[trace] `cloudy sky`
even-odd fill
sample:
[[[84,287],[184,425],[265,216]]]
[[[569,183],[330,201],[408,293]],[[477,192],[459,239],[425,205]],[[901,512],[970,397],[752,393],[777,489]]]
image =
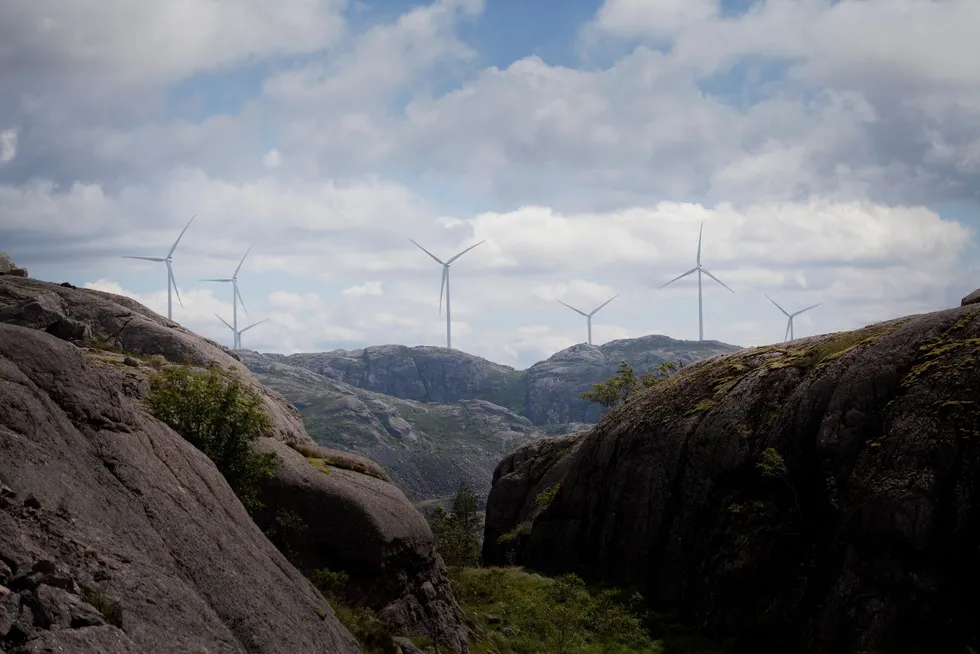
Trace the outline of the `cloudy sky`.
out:
[[[197,215],[173,257],[183,307],[174,302],[174,320],[230,345],[231,333],[213,314],[232,320],[231,288],[197,279],[229,276],[248,247],[254,246],[239,275],[248,322],[270,320],[243,335],[243,346],[262,351],[316,351],[388,343],[444,345],[445,324],[438,314],[440,267],[408,241],[413,238],[443,259],[483,239],[487,240],[452,266],[453,345],[520,368],[585,339],[585,320],[555,300],[588,310],[621,293],[593,319],[596,343],[653,333],[694,340],[699,335],[695,276],[658,291],[657,286],[694,266],[699,226],[704,223],[703,264],[736,293],[704,279],[704,337],[746,346],[780,341],[786,322],[764,293],[791,311],[820,302],[822,306],[797,318],[796,336],[854,328],[890,317],[951,306],[980,283],[980,65],[980,3],[975,0],[373,0],[32,0],[1,0],[0,19],[0,247],[38,278],[122,292],[165,314],[166,278],[163,265],[124,259],[120,255],[163,256],[192,215]]]

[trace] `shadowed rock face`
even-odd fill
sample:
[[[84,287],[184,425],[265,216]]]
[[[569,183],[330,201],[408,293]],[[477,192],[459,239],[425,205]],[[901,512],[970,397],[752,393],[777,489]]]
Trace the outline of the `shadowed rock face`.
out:
[[[511,540],[518,562],[549,571],[574,571],[620,584],[639,584],[659,607],[678,610],[712,634],[736,637],[739,651],[835,652],[861,650],[963,651],[967,645],[978,648],[980,562],[980,304],[912,317],[849,332],[805,339],[775,347],[755,348],[697,363],[610,414],[591,431],[564,444],[534,443],[511,455],[498,466],[488,505],[486,540],[496,540],[529,519],[526,536]],[[559,482],[555,498],[543,508],[537,501],[538,493]],[[500,561],[508,549],[491,543],[485,550],[491,562]]]
[[[328,537],[316,542],[328,550],[319,557],[342,569],[347,560],[329,552],[382,552],[357,570],[359,584],[374,591],[371,601],[407,633],[434,634],[456,652],[466,651],[461,615],[433,551],[433,537],[426,523],[375,462],[356,455],[314,446],[297,411],[278,393],[263,388],[234,354],[121,296],[10,276],[0,276],[0,651],[143,652],[359,652],[359,646],[333,616],[325,600],[259,530],[208,458],[146,412],[144,403],[155,363],[145,358],[216,365],[260,391],[272,428],[268,444],[294,457],[277,474],[280,489],[288,475],[301,486],[330,476],[329,490],[302,505],[310,522],[333,525]],[[123,608],[122,631],[111,621],[76,620],[82,587],[100,587]],[[50,563],[57,568],[53,583],[36,578],[29,587],[17,580]],[[286,445],[315,449],[318,469]],[[51,597],[49,586],[63,590],[70,579],[72,598]],[[348,517],[345,523],[330,522],[332,512]],[[71,630],[50,631],[66,621]]]
[[[137,652],[168,654],[175,652],[360,652],[359,646],[334,617],[326,601],[261,533],[211,462],[178,435],[148,415],[139,401],[125,392],[125,365],[118,370],[90,359],[85,352],[46,333],[0,324],[0,538],[0,647],[14,651]],[[111,626],[82,598],[81,587],[100,589],[121,608],[121,625]]]

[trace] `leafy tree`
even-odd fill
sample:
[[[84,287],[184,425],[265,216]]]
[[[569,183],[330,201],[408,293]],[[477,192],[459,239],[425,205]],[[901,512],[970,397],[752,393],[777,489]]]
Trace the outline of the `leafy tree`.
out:
[[[453,502],[452,510],[448,512],[438,506],[430,515],[429,520],[435,539],[437,549],[446,564],[452,567],[471,567],[479,565],[480,545],[478,534],[480,527],[478,498],[474,491],[465,482],[460,485]]]
[[[605,408],[610,409],[624,403],[642,389],[651,387],[684,365],[681,361],[677,363],[664,361],[655,368],[656,373],[647,370],[638,377],[632,367],[626,361],[622,359],[617,373],[604,382],[593,384],[591,390],[584,392],[580,395],[581,399],[601,404]]]
[[[249,512],[254,514],[262,505],[258,498],[261,483],[271,477],[279,461],[275,454],[255,452],[253,442],[270,431],[270,424],[257,393],[237,379],[227,377],[213,364],[204,371],[185,365],[170,366],[151,379],[151,388],[148,400],[152,413],[211,459]]]

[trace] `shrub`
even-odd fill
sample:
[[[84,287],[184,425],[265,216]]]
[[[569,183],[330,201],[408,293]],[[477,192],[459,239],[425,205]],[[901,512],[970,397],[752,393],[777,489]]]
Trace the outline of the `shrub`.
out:
[[[184,365],[171,366],[152,378],[149,402],[152,413],[211,459],[249,512],[253,513],[262,506],[258,499],[261,484],[274,474],[278,459],[274,454],[256,452],[253,448],[254,441],[269,432],[270,426],[257,393],[237,379],[227,379],[215,364],[203,370]]]
[[[429,516],[429,521],[435,540],[437,550],[447,565],[452,567],[475,566],[479,564],[480,556],[480,545],[478,535],[481,527],[479,517],[479,507],[476,494],[463,482],[460,486],[454,499],[452,509],[449,513],[439,506]]]
[[[557,483],[539,493],[536,497],[536,501],[539,507],[544,508],[548,506],[554,499],[560,489],[560,483]]]
[[[592,402],[598,403],[606,408],[612,408],[624,403],[642,389],[651,387],[683,366],[682,362],[676,363],[664,361],[655,368],[656,372],[647,371],[638,377],[632,367],[626,361],[622,359],[617,373],[604,382],[594,383],[591,390],[582,393],[579,398]]]

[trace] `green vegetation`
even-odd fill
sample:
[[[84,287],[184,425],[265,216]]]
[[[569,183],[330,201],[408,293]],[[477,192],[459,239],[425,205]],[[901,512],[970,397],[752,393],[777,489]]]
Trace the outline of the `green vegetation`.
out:
[[[301,443],[288,443],[292,449],[304,455],[309,463],[318,470],[328,475],[331,468],[340,468],[377,478],[390,483],[390,478],[384,473],[364,464],[352,457],[348,457],[341,454],[332,454],[326,453],[314,446]]]
[[[502,546],[511,543],[519,537],[529,535],[532,530],[532,523],[529,521],[525,521],[518,524],[513,530],[502,535],[497,539],[497,544]]]
[[[640,390],[651,387],[683,366],[682,362],[675,363],[665,361],[660,364],[652,371],[646,371],[638,377],[632,367],[624,359],[620,365],[617,373],[604,382],[594,383],[591,390],[582,393],[579,398],[592,402],[598,403],[604,407],[610,409],[625,403]]]
[[[645,611],[643,598],[638,594],[609,589],[591,588],[575,575],[564,575],[554,578],[529,573],[519,568],[471,569],[453,569],[451,576],[455,594],[465,614],[476,626],[476,640],[470,645],[473,654],[537,654],[541,652],[552,654],[641,654],[722,653],[720,649],[672,623],[667,617]]]
[[[782,481],[787,487],[791,491],[796,509],[799,514],[800,508],[796,488],[783,457],[780,455],[776,449],[770,447],[763,451],[761,460],[756,465],[763,477],[776,479]]]
[[[551,504],[560,489],[560,483],[557,483],[552,486],[539,493],[536,497],[536,501],[539,507],[544,508]]]
[[[261,484],[272,476],[279,461],[275,454],[256,452],[253,447],[255,440],[269,433],[270,425],[262,407],[260,395],[237,379],[227,377],[213,364],[206,369],[198,369],[185,365],[169,366],[150,380],[151,389],[148,400],[152,413],[211,459],[249,512],[253,513],[262,507],[259,498]]]
[[[82,588],[82,598],[99,612],[108,624],[121,628],[123,623],[123,612],[120,603],[111,599],[102,588],[86,588]]]
[[[802,369],[806,375],[821,368],[842,357],[860,346],[872,343],[879,338],[895,331],[905,324],[907,320],[899,320],[889,323],[872,325],[858,330],[836,333],[814,344],[795,349],[786,349],[776,348],[772,350],[785,356],[769,361],[768,368],[773,369],[793,366]]]
[[[454,567],[476,566],[480,563],[480,546],[479,535],[482,525],[479,516],[479,507],[477,495],[464,483],[460,483],[451,511],[447,512],[441,507],[436,507],[429,516],[429,521],[436,543],[436,547],[447,566]]]
[[[325,567],[313,572],[311,580],[314,585],[327,599],[337,618],[359,642],[367,654],[386,654],[391,651],[390,646],[393,631],[390,624],[368,607],[351,605],[347,600],[345,594],[349,579],[347,573],[331,571]],[[317,615],[325,620],[326,612],[321,608],[316,606]]]

